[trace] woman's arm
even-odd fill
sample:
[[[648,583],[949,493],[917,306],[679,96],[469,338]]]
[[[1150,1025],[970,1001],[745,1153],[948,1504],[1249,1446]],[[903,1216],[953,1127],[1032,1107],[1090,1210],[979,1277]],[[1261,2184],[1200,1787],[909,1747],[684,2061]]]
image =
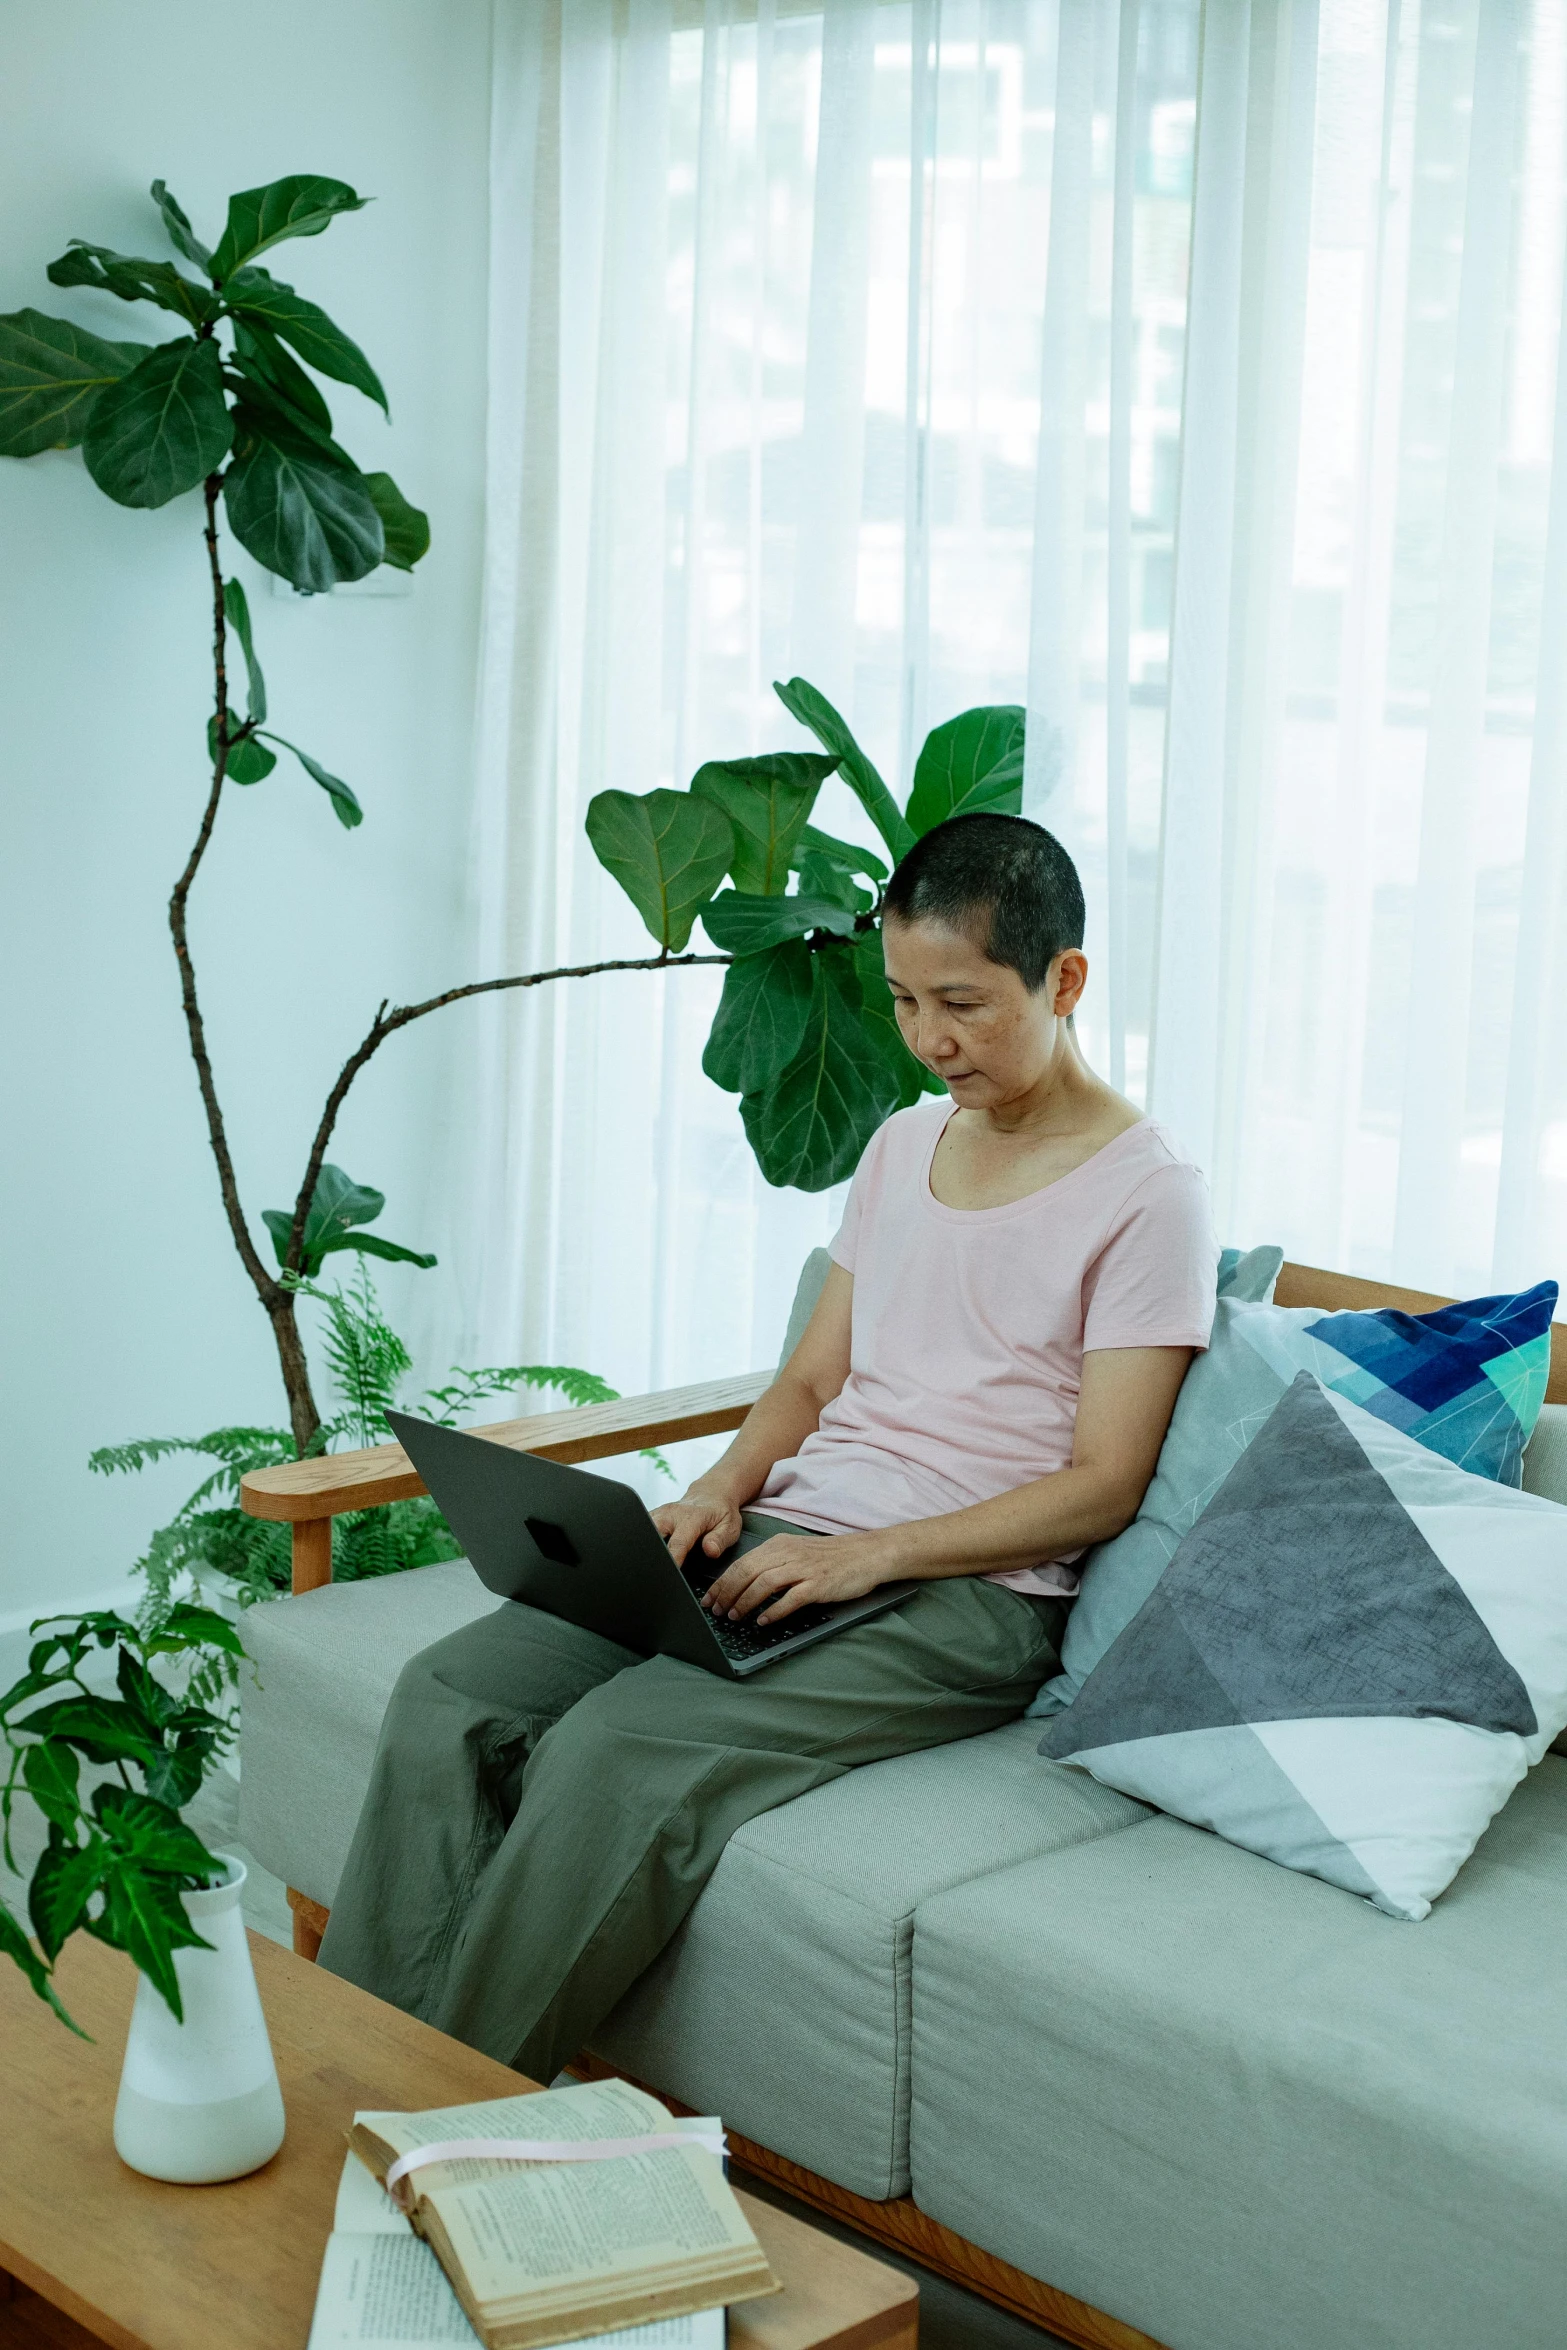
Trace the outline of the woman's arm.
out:
[[[1193,1350],[1182,1346],[1094,1350],[1085,1352],[1071,1464],[1058,1472],[964,1510],[891,1528],[834,1537],[779,1535],[733,1563],[708,1591],[706,1603],[716,1611],[771,1622],[805,1605],[859,1597],[884,1582],[906,1578],[931,1579],[1025,1568],[1113,1537],[1134,1519],[1151,1478]]]
[[[679,1564],[700,1538],[708,1557],[717,1557],[740,1538],[742,1509],[761,1489],[776,1462],[792,1458],[819,1423],[821,1412],[840,1392],[849,1375],[853,1281],[850,1273],[833,1263],[803,1336],[773,1383],[754,1406],[721,1459],[695,1481],[681,1501],[656,1508],[651,1516]]]

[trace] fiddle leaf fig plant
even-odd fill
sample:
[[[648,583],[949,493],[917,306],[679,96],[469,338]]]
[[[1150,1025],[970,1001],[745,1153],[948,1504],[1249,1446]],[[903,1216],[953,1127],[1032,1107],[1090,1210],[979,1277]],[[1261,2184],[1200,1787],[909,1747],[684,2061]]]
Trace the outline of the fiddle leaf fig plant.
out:
[[[230,1721],[205,1701],[233,1686],[244,1651],[236,1630],[220,1613],[180,1601],[151,1630],[104,1611],[36,1621],[26,1671],[0,1698],[0,1727],[9,1759],[0,1795],[5,1865],[19,1874],[11,1832],[17,1796],[25,1790],[47,1823],[47,1841],[33,1868],[26,1907],[33,1935],[0,1900],[0,1947],[71,2030],[81,2032],[54,1988],[54,1965],[68,1936],[80,1929],[130,1957],[181,2022],[184,2016],[173,1956],[182,1947],[211,1948],[190,1922],[180,1895],[221,1879],[223,1866],[179,1815],[234,1735]],[[86,1668],[113,1654],[115,1697]],[[174,1687],[152,1669],[159,1658],[179,1660]]]
[[[1020,811],[1025,713],[1019,706],[981,706],[934,727],[920,753],[904,810],[827,697],[802,678],[774,686],[785,708],[822,742],[822,753],[785,752],[705,764],[685,794],[604,792],[590,802],[585,823],[590,843],[666,951],[684,945],[696,920],[731,959],[702,1061],[713,1082],[739,1095],[744,1129],[763,1174],[774,1185],[821,1191],[851,1175],[871,1134],[895,1110],[942,1088],[903,1045],[883,972],[880,944],[882,890],[889,868],[876,853],[820,831],[809,822],[821,784],[836,771],[861,803],[894,863],[930,829],[958,814]]]
[[[388,417],[388,394],[372,361],[344,327],[275,271],[277,248],[320,236],[368,200],[332,176],[297,173],[229,196],[222,232],[209,244],[161,177],[149,190],[164,254],[149,258],[78,238],[48,267],[49,281],[105,308],[93,327],[30,307],[0,317],[0,458],[79,449],[89,477],[117,504],[153,509],[198,496],[212,620],[211,702],[205,725],[206,784],[192,846],[167,903],[182,1011],[229,1237],[276,1344],[294,1458],[326,1443],[298,1321],[298,1298],[337,1249],[426,1265],[430,1258],[361,1230],[380,1213],[380,1195],[329,1165],[326,1154],[352,1085],[386,1040],[434,1012],[481,995],[615,973],[705,964],[729,966],[703,1067],[739,1098],[744,1127],[767,1180],[816,1191],[848,1176],[877,1123],[934,1084],[903,1046],[880,969],[881,890],[889,869],[931,825],[978,808],[1014,810],[1020,805],[1024,712],[1010,707],[966,711],[931,732],[903,809],[832,703],[802,677],[775,688],[784,706],[821,747],[706,762],[685,791],[600,792],[586,812],[591,846],[634,904],[658,951],[458,983],[411,1005],[382,1001],[327,1092],[292,1205],[263,1213],[276,1271],[245,1211],[201,1004],[189,932],[189,903],[229,789],[267,785],[287,752],[350,834],[366,815],[353,785],[276,728],[245,585],[225,559],[224,530],[256,564],[311,596],[349,585],[384,565],[412,571],[430,548],[429,521],[386,470],[364,468],[342,443],[321,382],[346,387]],[[822,783],[836,772],[859,801],[886,854],[835,837],[810,822]],[[121,339],[118,306],[147,306],[145,334]],[[716,951],[690,948],[699,919]]]

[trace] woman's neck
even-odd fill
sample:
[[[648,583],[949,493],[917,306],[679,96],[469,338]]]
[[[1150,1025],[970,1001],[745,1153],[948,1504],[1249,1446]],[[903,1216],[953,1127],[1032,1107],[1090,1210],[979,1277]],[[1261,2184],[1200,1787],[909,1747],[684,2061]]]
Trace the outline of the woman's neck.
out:
[[[972,1114],[996,1140],[1028,1142],[1077,1131],[1100,1122],[1110,1110],[1130,1111],[1130,1107],[1086,1066],[1070,1028],[1063,1024],[1055,1053],[1046,1069],[1027,1091],[1006,1102],[978,1109]]]

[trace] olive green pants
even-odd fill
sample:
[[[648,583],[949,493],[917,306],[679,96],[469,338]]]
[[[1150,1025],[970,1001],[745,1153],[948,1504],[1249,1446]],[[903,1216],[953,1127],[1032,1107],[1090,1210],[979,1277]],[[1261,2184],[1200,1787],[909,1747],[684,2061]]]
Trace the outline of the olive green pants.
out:
[[[544,2082],[571,2060],[683,1921],[738,1826],[862,1764],[984,1732],[1018,1716],[1056,1665],[1065,1605],[966,1576],[927,1583],[897,1607],[735,1682],[663,1655],[647,1659],[550,1615],[512,1602],[414,1656],[399,1678],[382,1728],[373,1774],[320,1953],[327,1968]],[[783,1528],[751,1520],[753,1539]]]

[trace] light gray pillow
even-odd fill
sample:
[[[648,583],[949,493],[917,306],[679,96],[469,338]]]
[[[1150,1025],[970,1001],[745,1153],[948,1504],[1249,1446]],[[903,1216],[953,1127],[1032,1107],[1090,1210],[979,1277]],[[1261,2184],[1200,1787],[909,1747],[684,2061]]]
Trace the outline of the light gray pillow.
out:
[[[1070,1704],[1090,1672],[1150,1594],[1186,1532],[1276,1404],[1285,1384],[1250,1348],[1235,1342],[1233,1323],[1238,1310],[1270,1302],[1284,1256],[1281,1247],[1260,1246],[1244,1253],[1228,1248],[1220,1258],[1218,1303],[1208,1350],[1195,1358],[1182,1387],[1155,1473],[1135,1522],[1119,1536],[1090,1550],[1084,1562],[1082,1587],[1069,1613],[1062,1651],[1062,1671],[1043,1686],[1028,1713],[1048,1717]]]
[[[1103,1783],[1284,1865],[1328,1880],[1402,1920],[1424,1919],[1490,1821],[1567,1720],[1567,1508],[1466,1470],[1302,1370],[1178,1549],[1154,1592],[1112,1645],[1073,1703],[1046,1728],[1039,1752],[1084,1767]]]

